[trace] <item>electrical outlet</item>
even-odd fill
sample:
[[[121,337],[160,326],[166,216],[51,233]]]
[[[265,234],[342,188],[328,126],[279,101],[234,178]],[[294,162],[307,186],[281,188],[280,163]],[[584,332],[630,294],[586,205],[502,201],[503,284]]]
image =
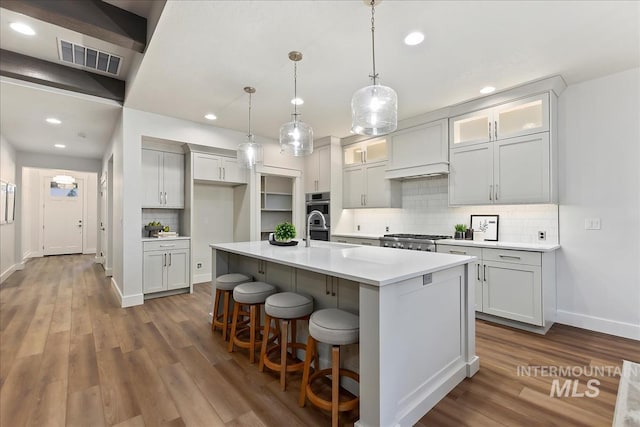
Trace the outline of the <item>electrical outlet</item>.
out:
[[[585,230],[600,230],[601,228],[600,218],[586,218],[585,221]]]
[[[196,268],[199,269],[203,268],[202,267],[202,263],[197,263],[197,264]]]
[[[386,226],[385,229],[386,232],[389,232],[390,231],[390,227],[388,226]]]
[[[546,240],[546,231],[538,231],[538,240]]]
[[[357,231],[360,231],[360,225],[357,225]]]

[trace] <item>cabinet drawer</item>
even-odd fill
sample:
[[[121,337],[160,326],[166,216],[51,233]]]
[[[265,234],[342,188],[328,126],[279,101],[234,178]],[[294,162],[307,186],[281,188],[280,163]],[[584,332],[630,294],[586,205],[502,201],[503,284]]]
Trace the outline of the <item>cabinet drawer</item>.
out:
[[[480,261],[482,258],[482,249],[483,248],[452,245],[440,244],[436,244],[437,252],[442,253],[447,253],[457,255],[476,256]]]
[[[493,261],[540,266],[541,264],[541,254],[538,252],[511,250],[489,249],[485,248],[483,251],[483,259],[486,261]]]
[[[188,249],[190,246],[190,240],[186,239],[178,239],[176,240],[167,238],[157,241],[147,241],[143,242],[143,251],[147,252],[148,251],[164,250],[166,251],[176,249]]]

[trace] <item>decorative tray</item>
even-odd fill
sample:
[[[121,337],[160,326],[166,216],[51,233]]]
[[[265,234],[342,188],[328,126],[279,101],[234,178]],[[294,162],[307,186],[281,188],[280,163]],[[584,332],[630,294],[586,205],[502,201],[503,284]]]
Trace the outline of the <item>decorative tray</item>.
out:
[[[294,240],[287,242],[281,242],[273,240],[269,240],[269,242],[271,245],[280,246],[295,246],[300,242],[296,240]]]

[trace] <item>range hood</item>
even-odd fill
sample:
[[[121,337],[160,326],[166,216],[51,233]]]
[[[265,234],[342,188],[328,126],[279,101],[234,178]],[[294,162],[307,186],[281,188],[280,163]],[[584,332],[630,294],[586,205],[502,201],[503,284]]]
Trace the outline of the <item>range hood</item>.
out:
[[[443,161],[444,162],[439,162],[417,166],[385,171],[385,179],[412,179],[449,174],[449,162]]]

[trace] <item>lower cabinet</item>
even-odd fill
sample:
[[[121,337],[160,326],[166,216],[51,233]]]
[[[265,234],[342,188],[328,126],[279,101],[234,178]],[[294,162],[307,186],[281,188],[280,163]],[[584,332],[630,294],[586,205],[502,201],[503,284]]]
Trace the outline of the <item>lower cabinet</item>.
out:
[[[437,246],[437,252],[475,256],[479,259],[473,268],[476,311],[498,317],[541,327],[548,328],[555,320],[555,254],[551,252],[536,252],[459,246],[442,244]]]
[[[158,241],[147,241],[143,242],[143,293],[148,294],[186,288],[190,287],[189,272],[190,260],[190,241],[186,239],[176,240],[167,240]]]
[[[375,238],[354,237],[332,236],[330,241],[341,243],[354,244],[368,246],[380,246],[380,242],[379,239]]]

